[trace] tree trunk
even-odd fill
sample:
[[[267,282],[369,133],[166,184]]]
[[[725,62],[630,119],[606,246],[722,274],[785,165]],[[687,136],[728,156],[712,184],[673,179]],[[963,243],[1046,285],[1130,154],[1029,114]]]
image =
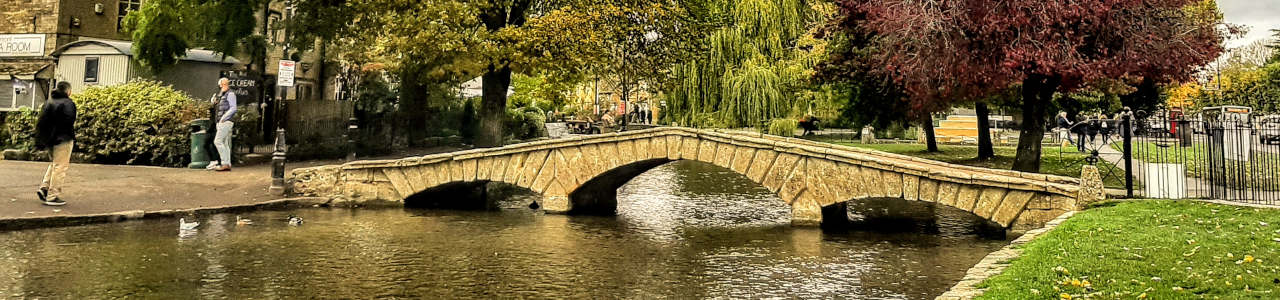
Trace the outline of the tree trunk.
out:
[[[939,152],[937,145],[933,122],[932,114],[926,114],[921,124],[925,135],[927,148],[927,152]]]
[[[983,160],[990,159],[995,157],[990,132],[989,112],[987,104],[984,102],[977,102],[975,105],[978,135],[978,149],[977,160]]]
[[[511,70],[509,66],[505,65],[501,67],[491,64],[486,72],[482,77],[482,96],[479,117],[479,126],[474,145],[481,148],[502,146],[504,137],[503,122],[505,115],[508,88],[511,82]]]
[[[1041,75],[1031,75],[1024,79],[1022,90],[1022,110],[1023,117],[1017,150],[1012,169],[1016,171],[1029,172],[1039,172],[1042,143],[1045,126],[1046,109],[1060,82],[1060,78]]]
[[[403,121],[407,124],[408,139],[407,144],[411,146],[419,146],[425,138],[426,132],[426,116],[422,114],[425,110],[426,96],[427,90],[419,75],[419,68],[411,67],[406,67],[402,73],[402,83],[400,91],[400,98],[401,106],[397,115],[398,117],[407,119]],[[395,124],[401,122],[392,122]]]

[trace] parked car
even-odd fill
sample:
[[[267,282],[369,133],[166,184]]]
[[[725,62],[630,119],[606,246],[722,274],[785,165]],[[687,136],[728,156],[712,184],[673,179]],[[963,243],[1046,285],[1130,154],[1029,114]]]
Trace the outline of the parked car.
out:
[[[1280,143],[1280,115],[1272,115],[1259,118],[1257,124],[1259,141],[1263,144]]]

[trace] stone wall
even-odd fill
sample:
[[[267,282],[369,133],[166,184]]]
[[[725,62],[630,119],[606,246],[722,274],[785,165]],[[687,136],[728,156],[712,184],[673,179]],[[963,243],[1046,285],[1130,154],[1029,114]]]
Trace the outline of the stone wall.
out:
[[[588,186],[596,184],[614,185],[627,180],[593,180],[603,175],[627,179],[663,162],[677,160],[697,160],[733,170],[766,187],[792,207],[793,223],[800,225],[818,225],[822,220],[822,207],[856,199],[885,197],[937,203],[962,209],[1017,231],[1041,227],[1046,221],[1076,208],[1081,183],[1075,178],[970,167],[869,150],[795,139],[756,134],[707,131],[683,128],[659,128],[648,130],[560,139],[394,160],[352,162],[343,165],[295,170],[291,175],[294,194],[330,197],[339,202],[395,202],[431,187],[450,182],[497,181],[528,188],[543,195],[542,207],[549,212],[566,212],[578,210],[612,211],[612,207],[590,207],[611,203],[600,199],[612,196],[577,192],[588,190],[613,192],[617,186]]]

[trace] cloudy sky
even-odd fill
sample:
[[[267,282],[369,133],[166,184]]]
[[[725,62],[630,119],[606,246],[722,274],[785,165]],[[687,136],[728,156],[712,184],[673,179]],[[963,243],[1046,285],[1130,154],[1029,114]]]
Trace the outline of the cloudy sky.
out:
[[[1225,15],[1225,22],[1249,26],[1249,32],[1242,38],[1228,41],[1227,46],[1233,48],[1248,44],[1260,39],[1268,39],[1271,35],[1270,29],[1280,29],[1280,0],[1217,0],[1220,10]]]

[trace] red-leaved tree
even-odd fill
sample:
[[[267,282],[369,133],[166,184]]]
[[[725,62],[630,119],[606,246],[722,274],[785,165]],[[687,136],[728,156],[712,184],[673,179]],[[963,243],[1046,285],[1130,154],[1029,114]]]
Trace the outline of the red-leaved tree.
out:
[[[1196,69],[1217,57],[1222,50],[1222,42],[1229,28],[1223,24],[1215,2],[1198,0],[894,0],[842,0],[840,4],[844,14],[866,13],[866,21],[858,25],[874,31],[878,35],[876,61],[883,64],[882,71],[902,85],[917,108],[938,107],[956,101],[968,101],[1021,84],[1022,125],[1013,170],[1038,172],[1041,147],[1047,116],[1046,108],[1056,92],[1070,92],[1087,83],[1106,78],[1140,77],[1165,82],[1189,79]]]

